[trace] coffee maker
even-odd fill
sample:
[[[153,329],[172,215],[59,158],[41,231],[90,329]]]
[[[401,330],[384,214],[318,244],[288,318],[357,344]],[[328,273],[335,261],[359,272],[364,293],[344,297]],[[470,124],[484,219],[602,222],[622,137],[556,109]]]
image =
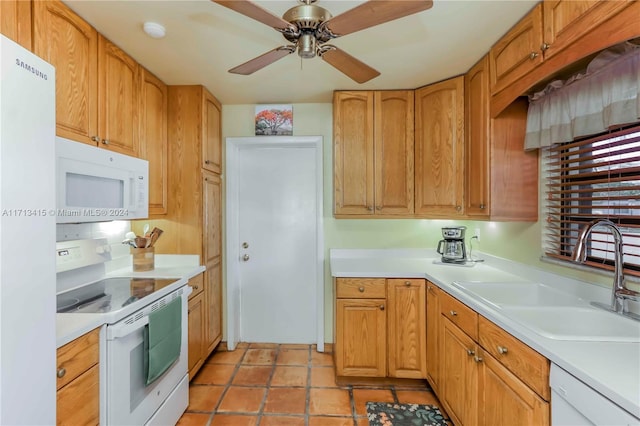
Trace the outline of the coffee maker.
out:
[[[441,261],[445,263],[465,263],[467,260],[465,241],[464,242],[466,227],[464,226],[459,226],[457,227],[446,227],[442,228],[442,235],[444,239],[439,241],[437,249],[437,252],[442,255]]]

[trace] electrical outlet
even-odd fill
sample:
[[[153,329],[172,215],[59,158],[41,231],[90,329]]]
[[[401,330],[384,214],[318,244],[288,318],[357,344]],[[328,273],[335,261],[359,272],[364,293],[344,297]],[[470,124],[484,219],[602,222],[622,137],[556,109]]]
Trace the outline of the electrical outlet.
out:
[[[480,230],[479,228],[475,228],[474,231],[474,236],[478,242],[479,240],[480,242]]]

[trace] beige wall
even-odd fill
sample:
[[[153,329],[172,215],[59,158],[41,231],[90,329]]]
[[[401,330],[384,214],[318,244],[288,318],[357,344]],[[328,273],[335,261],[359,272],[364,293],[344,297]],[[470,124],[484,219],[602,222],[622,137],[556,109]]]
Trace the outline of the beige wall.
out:
[[[541,262],[541,222],[532,223],[514,222],[506,223],[492,222],[440,220],[408,219],[334,219],[332,215],[333,196],[332,131],[332,104],[293,104],[294,116],[293,131],[296,136],[322,135],[324,143],[324,228],[326,256],[325,267],[325,342],[333,342],[333,286],[329,268],[328,253],[329,248],[434,248],[441,238],[440,227],[447,225],[464,225],[468,227],[468,233],[470,237],[476,228],[480,230],[481,241],[474,248],[493,255],[509,259],[582,280],[610,285],[611,278]],[[255,105],[223,105],[223,137],[254,136],[253,118]]]

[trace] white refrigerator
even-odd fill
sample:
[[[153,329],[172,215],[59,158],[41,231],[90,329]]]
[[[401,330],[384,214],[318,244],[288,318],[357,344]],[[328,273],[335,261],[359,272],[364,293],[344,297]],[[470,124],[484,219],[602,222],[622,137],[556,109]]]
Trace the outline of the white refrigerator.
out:
[[[55,73],[54,67],[6,37],[0,35],[0,425],[54,425],[56,416],[56,318],[55,223]]]

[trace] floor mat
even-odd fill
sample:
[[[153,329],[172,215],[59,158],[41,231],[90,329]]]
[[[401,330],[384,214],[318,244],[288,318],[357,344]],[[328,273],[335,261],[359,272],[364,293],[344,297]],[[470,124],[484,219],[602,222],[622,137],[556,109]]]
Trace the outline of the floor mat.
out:
[[[410,404],[403,404],[379,402],[367,402],[366,407],[368,420],[370,426],[444,426],[448,424],[444,417],[438,408],[432,405]]]

